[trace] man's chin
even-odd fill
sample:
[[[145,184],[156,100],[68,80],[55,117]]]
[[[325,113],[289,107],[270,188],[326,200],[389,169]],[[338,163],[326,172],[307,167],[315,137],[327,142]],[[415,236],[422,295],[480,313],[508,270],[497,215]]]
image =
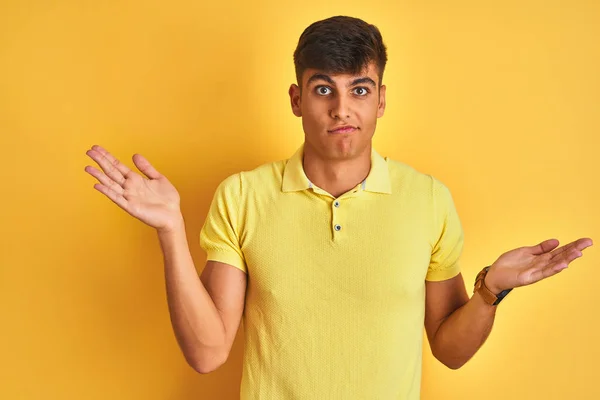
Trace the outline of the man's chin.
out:
[[[351,133],[349,134],[344,134],[330,135],[326,136],[317,142],[309,145],[311,147],[322,157],[326,159],[341,161],[355,158],[368,148],[368,143],[362,143],[355,134]]]
[[[339,160],[346,160],[356,158],[361,152],[361,150],[356,142],[351,140],[342,140],[330,147],[328,152],[329,152],[332,158]]]

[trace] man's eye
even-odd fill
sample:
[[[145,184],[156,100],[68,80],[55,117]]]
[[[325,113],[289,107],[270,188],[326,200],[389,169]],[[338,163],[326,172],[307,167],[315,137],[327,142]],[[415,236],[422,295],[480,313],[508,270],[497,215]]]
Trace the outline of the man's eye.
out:
[[[368,89],[367,89],[363,87],[358,87],[354,89],[355,93],[356,94],[360,96],[364,96],[368,94]]]
[[[319,86],[317,89],[317,93],[320,95],[326,95],[330,93],[331,89],[325,86]]]

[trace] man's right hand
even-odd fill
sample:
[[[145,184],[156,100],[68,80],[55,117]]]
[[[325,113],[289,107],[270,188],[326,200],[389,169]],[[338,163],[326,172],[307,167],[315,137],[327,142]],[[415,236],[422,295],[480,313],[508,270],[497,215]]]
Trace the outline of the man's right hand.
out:
[[[183,220],[180,208],[180,196],[175,187],[162,175],[142,156],[135,153],[132,158],[135,165],[145,176],[145,177],[131,170],[117,159],[101,146],[95,145],[85,153],[96,162],[102,169],[101,171],[89,165],[85,167],[85,171],[100,181],[94,187],[131,215],[159,231],[169,231],[182,224]]]

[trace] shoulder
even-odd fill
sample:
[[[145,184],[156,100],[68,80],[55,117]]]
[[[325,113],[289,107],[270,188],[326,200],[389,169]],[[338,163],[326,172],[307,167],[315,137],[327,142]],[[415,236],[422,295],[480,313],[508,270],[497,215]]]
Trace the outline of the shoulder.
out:
[[[229,175],[220,181],[217,191],[225,193],[230,195],[241,196],[250,192],[254,192],[268,190],[271,188],[280,188],[281,184],[284,166],[287,160],[280,160],[271,162],[264,163],[254,168],[247,170],[243,170]]]
[[[440,190],[447,189],[443,182],[433,175],[419,170],[412,166],[400,161],[388,158],[386,158],[390,175],[390,179],[393,189],[397,189],[401,191],[409,191],[412,193],[426,195],[433,197],[437,195]]]
[[[287,160],[280,160],[264,163],[250,170],[241,171],[239,174],[241,179],[248,182],[258,182],[262,183],[273,182],[280,182],[283,171]]]

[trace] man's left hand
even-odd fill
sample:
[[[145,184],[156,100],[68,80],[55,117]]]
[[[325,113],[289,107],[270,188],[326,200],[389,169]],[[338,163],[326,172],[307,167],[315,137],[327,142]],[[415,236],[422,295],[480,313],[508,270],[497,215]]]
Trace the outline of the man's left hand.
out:
[[[492,265],[485,279],[485,284],[495,295],[504,290],[532,284],[554,275],[567,268],[569,264],[577,258],[582,256],[582,251],[593,244],[592,238],[581,238],[577,240],[558,248],[559,241],[555,239],[548,239],[534,246],[528,246],[515,249],[502,254]]]

